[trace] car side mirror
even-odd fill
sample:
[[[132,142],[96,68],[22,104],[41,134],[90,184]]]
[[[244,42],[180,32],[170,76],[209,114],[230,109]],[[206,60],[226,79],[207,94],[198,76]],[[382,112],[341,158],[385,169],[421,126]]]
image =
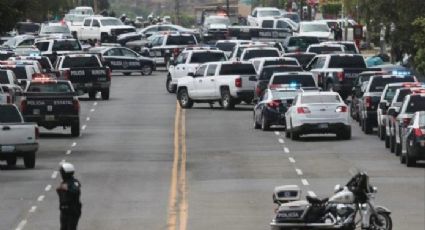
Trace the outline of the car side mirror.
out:
[[[190,73],[189,71],[188,76],[193,77],[195,77],[195,73],[191,72]]]
[[[249,79],[249,81],[257,81],[256,76],[250,76]]]
[[[387,103],[385,102],[380,102],[379,107],[380,109],[385,110],[387,109]]]

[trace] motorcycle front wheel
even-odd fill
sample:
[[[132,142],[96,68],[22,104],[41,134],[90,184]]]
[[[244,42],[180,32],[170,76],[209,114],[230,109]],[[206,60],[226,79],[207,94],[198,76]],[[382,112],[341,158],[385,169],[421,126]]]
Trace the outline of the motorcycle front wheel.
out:
[[[370,225],[369,230],[392,230],[392,220],[389,214],[390,213],[381,212],[377,212],[377,215],[372,215],[370,218]]]

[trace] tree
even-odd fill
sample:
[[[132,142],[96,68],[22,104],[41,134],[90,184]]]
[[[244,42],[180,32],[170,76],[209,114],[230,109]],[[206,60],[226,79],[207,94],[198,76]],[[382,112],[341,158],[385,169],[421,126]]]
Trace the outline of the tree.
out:
[[[425,17],[419,17],[421,18],[417,18],[413,23],[413,26],[415,30],[414,34],[413,34],[412,38],[416,52],[414,58],[414,63],[417,69],[420,73],[425,74]]]

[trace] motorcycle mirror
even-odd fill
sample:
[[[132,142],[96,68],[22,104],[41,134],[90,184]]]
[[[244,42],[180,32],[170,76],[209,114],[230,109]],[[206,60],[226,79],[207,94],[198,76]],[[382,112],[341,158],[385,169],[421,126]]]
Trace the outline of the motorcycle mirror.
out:
[[[342,190],[342,188],[340,184],[336,184],[338,185],[335,185],[334,189],[334,193],[336,193]]]

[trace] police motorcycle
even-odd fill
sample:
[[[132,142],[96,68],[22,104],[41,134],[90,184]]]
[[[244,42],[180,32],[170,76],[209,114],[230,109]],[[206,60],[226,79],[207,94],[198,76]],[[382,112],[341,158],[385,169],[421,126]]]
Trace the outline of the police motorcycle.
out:
[[[358,229],[367,230],[392,230],[392,220],[390,216],[391,211],[384,207],[375,205],[374,200],[377,193],[377,188],[370,185],[368,175],[364,172],[357,172],[344,187],[337,185],[335,186],[334,195],[329,198],[321,199],[310,196],[306,196],[306,200],[300,200],[301,192],[300,188],[295,185],[288,185],[275,187],[273,197],[274,202],[280,206],[276,209],[276,215],[270,224],[272,230],[294,230],[317,229],[329,229],[352,230]]]

